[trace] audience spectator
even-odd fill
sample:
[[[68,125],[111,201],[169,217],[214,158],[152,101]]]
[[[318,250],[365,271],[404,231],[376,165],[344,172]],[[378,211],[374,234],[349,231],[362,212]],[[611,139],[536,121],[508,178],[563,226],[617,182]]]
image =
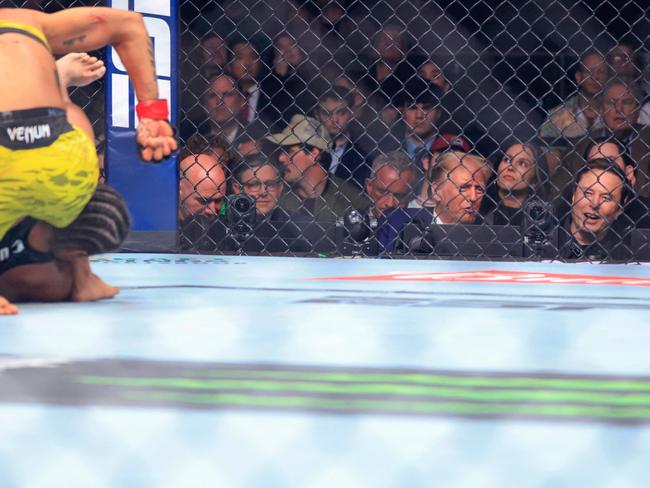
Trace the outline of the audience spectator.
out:
[[[605,158],[612,161],[625,173],[629,186],[633,189],[636,183],[636,164],[627,153],[624,147],[614,138],[603,137],[597,139],[587,146],[584,158],[588,161],[596,159]],[[638,228],[646,228],[650,227],[650,198],[636,195],[630,194],[626,202],[625,209],[625,214],[630,224]]]
[[[640,92],[637,85],[626,79],[618,78],[610,81],[606,86],[603,99],[601,115],[604,127],[600,129],[591,131],[588,136],[580,140],[564,159],[563,163],[557,170],[553,176],[551,190],[555,198],[565,190],[584,163],[584,157],[587,147],[592,141],[603,137],[614,138],[624,147],[625,151],[636,164],[636,181],[634,187],[637,194],[644,197],[650,197],[650,127],[637,124]]]
[[[427,178],[430,183],[431,198],[434,203],[432,224],[474,224],[483,220],[479,212],[491,171],[486,160],[480,156],[456,151],[448,151],[440,154],[428,172]]]
[[[276,36],[273,46],[273,60],[271,72],[265,76],[260,85],[262,93],[270,100],[264,114],[264,120],[271,124],[273,129],[280,130],[286,126],[293,115],[309,113],[317,103],[317,99],[311,91],[308,83],[309,77],[305,75],[303,67],[305,60],[305,54],[291,34],[284,32]]]
[[[366,213],[371,219],[382,219],[387,211],[397,208],[406,208],[414,191],[416,182],[416,171],[410,158],[402,151],[396,151],[378,156],[373,162],[371,173],[365,183],[366,194],[370,197],[371,203]]]
[[[198,129],[190,122],[192,129],[191,133],[198,133],[206,135],[222,137],[230,146],[245,133],[254,138],[260,136],[264,133],[264,128],[257,121],[249,125],[243,118],[244,98],[234,77],[225,71],[213,75],[208,81],[208,88],[202,98],[204,111],[208,116],[198,125]]]
[[[588,161],[596,159],[610,159],[616,163],[620,169],[625,172],[627,180],[631,187],[634,187],[636,180],[636,164],[627,153],[625,147],[614,137],[603,136],[595,139],[587,145],[585,150],[584,159]]]
[[[407,51],[407,43],[404,34],[404,27],[396,23],[386,23],[374,38],[372,57],[376,59],[374,63],[369,67],[366,83],[374,90],[378,89],[386,79],[393,75],[401,62],[405,60]],[[383,93],[390,100],[396,93]]]
[[[319,104],[314,114],[316,119],[324,126],[333,142],[329,172],[343,180],[362,188],[366,179],[370,173],[370,169],[366,161],[366,155],[354,143],[351,139],[349,128],[354,116],[352,109],[353,98],[345,88],[335,87],[320,97]]]
[[[437,86],[446,94],[451,88],[451,84],[444,74],[438,63],[428,55],[417,52],[410,55],[396,67],[394,71],[394,77],[402,83],[405,83],[414,78],[419,78]]]
[[[184,226],[184,240],[192,243],[191,249],[203,252],[234,252],[241,251],[249,253],[310,252],[309,244],[301,238],[299,228],[291,222],[287,213],[277,206],[284,189],[281,170],[269,161],[267,157],[259,153],[244,157],[232,172],[231,194],[246,193],[255,200],[256,218],[249,232],[242,234],[230,226],[226,209],[215,215],[203,215],[193,219],[191,226]],[[188,236],[193,231],[194,235]]]
[[[204,154],[212,157],[218,161],[224,168],[228,168],[234,158],[233,152],[229,149],[230,145],[226,139],[219,135],[210,133],[206,134],[195,134],[189,138],[183,149],[183,154],[190,155],[197,155]]]
[[[199,62],[200,71],[205,77],[209,77],[211,73],[224,70],[226,68],[228,60],[228,50],[227,45],[223,38],[214,32],[212,32],[205,35],[200,41]]]
[[[228,70],[238,83],[244,98],[241,110],[241,120],[249,126],[255,122],[262,123],[267,129],[273,122],[272,117],[276,116],[272,109],[268,114],[270,103],[268,96],[261,89],[259,80],[265,78],[264,68],[259,49],[252,41],[244,39],[237,39],[230,44],[231,57],[228,63]]]
[[[240,134],[237,138],[233,143],[233,147],[235,152],[239,158],[261,152],[260,144],[258,140],[254,138],[250,135],[245,132]]]
[[[242,130],[243,125],[240,118],[244,101],[238,84],[234,77],[227,73],[221,72],[213,75],[208,81],[208,88],[202,98],[204,108],[207,113],[207,119],[199,125],[198,129],[201,134],[213,134],[222,137],[231,144]]]
[[[280,133],[269,135],[266,139],[279,146],[278,159],[284,170],[284,179],[291,187],[291,191],[285,193],[281,201],[281,207],[290,213],[295,220],[301,223],[305,235],[312,243],[316,251],[331,250],[334,244],[335,221],[351,209],[361,210],[368,207],[367,200],[360,190],[335,175],[327,175],[331,159],[331,139],[325,127],[313,118],[297,115],[292,118],[290,124]]]
[[[629,78],[639,82],[638,78],[641,74],[641,63],[639,51],[633,43],[628,40],[622,40],[608,52],[607,59],[608,64],[616,76]]]
[[[271,218],[275,220],[287,220],[288,214],[278,207],[280,198],[284,191],[285,186],[280,169],[269,161],[265,155],[259,153],[245,156],[232,172],[232,181],[231,186],[233,194],[246,193],[255,199],[257,216],[263,218]]]
[[[180,172],[180,200],[179,211],[180,219],[183,223],[182,227],[190,225],[193,218],[201,215],[214,216],[218,214],[222,207],[226,193],[226,177],[224,168],[214,155],[200,152],[202,148],[198,143],[196,147],[187,146],[181,151],[179,168]]]
[[[365,82],[362,74],[345,74],[341,73],[333,78],[334,89],[345,89],[349,95],[353,97],[352,111],[353,117],[348,129],[352,140],[364,155],[375,154],[382,139],[390,132],[390,128],[397,118],[398,110],[391,105],[387,105],[384,98],[378,96],[377,91],[373,91]],[[317,91],[324,93],[331,90],[326,88]],[[367,164],[371,165],[371,158],[367,158]],[[394,149],[398,149],[397,143]]]
[[[609,77],[609,71],[607,63],[603,55],[594,50],[589,50],[581,56],[574,74],[578,92],[569,98],[561,105],[552,109],[546,120],[539,129],[539,136],[545,140],[554,150],[556,157],[550,161],[552,173],[555,169],[554,161],[559,161],[571,144],[569,140],[585,136],[590,130],[602,127],[602,123],[600,119],[603,88]]]
[[[490,218],[485,219],[479,214],[486,187],[491,174],[491,170],[486,160],[480,156],[457,151],[447,151],[437,155],[436,159],[427,172],[428,189],[433,206],[416,209],[396,210],[388,215],[386,223],[378,230],[378,238],[383,249],[389,252],[394,251],[399,242],[401,232],[409,222],[417,223],[423,230],[431,225],[448,224],[471,224],[492,223]]]
[[[335,222],[353,208],[392,227],[394,238],[407,221],[416,221],[424,225],[489,223],[520,225],[525,203],[533,196],[549,197],[561,218],[562,258],[627,257],[616,245],[629,226],[650,227],[650,105],[643,96],[641,47],[625,38],[605,55],[593,49],[582,53],[574,73],[577,92],[549,112],[541,127],[532,110],[522,110],[508,90],[488,90],[479,76],[462,78],[460,63],[448,78],[441,68],[450,66],[433,57],[441,51],[432,45],[410,53],[407,28],[398,20],[386,21],[372,39],[373,61],[359,63],[360,50],[351,39],[373,37],[351,15],[352,10],[370,12],[364,2],[349,0],[308,0],[299,2],[282,2],[285,15],[269,29],[254,21],[245,2],[226,2],[218,9],[232,24],[228,30],[214,24],[198,44],[194,36],[194,53],[182,69],[198,60],[187,81],[189,86],[207,77],[210,85],[199,104],[183,95],[182,110],[189,113],[201,104],[208,114],[198,131],[183,120],[182,134],[193,134],[181,154],[180,214],[183,229],[190,225],[205,251],[263,250],[274,231],[296,241],[297,231],[304,232],[315,252],[333,249]],[[224,214],[226,175],[230,175],[231,194],[246,193],[255,198],[258,221],[252,241],[243,244],[230,236]],[[490,138],[491,146],[506,140],[505,132],[519,133],[517,142],[506,144],[491,185],[486,185],[491,171],[484,158],[468,152],[473,149],[489,154],[479,141]],[[551,147],[545,152],[518,132],[518,125],[501,110],[497,95],[526,118],[527,126]],[[271,63],[262,62],[266,52],[249,38],[258,30],[274,37]],[[217,32],[236,31],[248,37],[226,43]],[[257,19],[269,12],[269,6],[254,7]],[[486,81],[497,69],[489,63],[473,63],[486,66]],[[470,93],[486,103],[471,106]],[[326,80],[322,87],[310,72]],[[284,227],[277,229],[268,222],[281,222]],[[230,165],[234,154],[241,163]]]
[[[487,135],[487,129],[477,122],[477,113],[471,110],[465,97],[462,96],[441,69],[440,64],[429,55],[416,52],[415,54],[410,54],[396,69],[394,75],[386,79],[382,85],[382,90],[388,93],[398,93],[402,87],[413,80],[419,79],[439,87],[440,110],[444,117],[437,123],[439,131],[447,133],[461,134],[473,143],[474,147],[485,154],[489,154],[494,150],[492,138]],[[382,111],[383,119],[390,123],[389,112],[387,108]]]
[[[629,228],[623,219],[619,219],[623,211],[624,206],[632,190],[627,182],[625,174],[613,160],[600,158],[589,161],[576,174],[572,193],[570,214],[561,221],[559,232],[559,253],[561,258],[568,259],[611,260],[631,259],[633,255],[629,245]]]
[[[402,148],[412,159],[421,149],[429,149],[438,135],[438,123],[441,119],[442,111],[440,105],[442,90],[438,87],[418,78],[409,81],[394,97],[394,105],[399,108],[401,119],[393,125],[391,133],[381,135],[376,131],[371,132],[367,135],[374,139],[379,146],[380,151],[387,152]]]
[[[629,79],[640,86],[642,92],[642,96],[639,100],[640,105],[638,123],[644,125],[650,125],[650,84],[644,76],[644,71],[641,58],[641,47],[637,46],[636,42],[630,39],[626,39],[616,45],[608,54],[608,63],[615,74],[621,77]]]
[[[356,58],[355,45],[364,39],[367,43],[366,30],[358,21],[353,20],[347,13],[347,6],[348,0],[301,0],[298,14],[289,20],[286,30],[290,32],[307,54],[308,70],[316,75],[324,69],[328,69],[334,65],[345,66]]]
[[[462,137],[451,134],[443,134],[438,136],[429,149],[420,151],[416,156],[414,162],[414,166],[419,175],[418,191],[414,198],[408,203],[408,208],[415,208],[430,207],[434,204],[430,199],[429,185],[424,177],[427,173],[431,165],[436,159],[440,153],[449,150],[464,152],[469,152],[471,148],[469,142]]]
[[[423,79],[433,84],[439,86],[445,94],[451,89],[451,85],[445,75],[443,71],[435,61],[430,58],[424,58],[418,66],[417,69],[417,75]]]
[[[545,201],[546,195],[543,184],[549,179],[541,159],[539,147],[532,143],[509,143],[496,168],[497,175],[488,190],[488,194],[484,201],[492,213],[492,217],[494,225],[508,225],[519,226],[522,222],[523,214],[522,210],[527,201],[535,195]],[[484,207],[483,213],[487,212]]]
[[[353,82],[347,74],[341,74],[334,79],[333,87],[340,87],[346,89],[349,95],[353,97],[352,109],[355,113],[366,106],[367,96],[364,92],[362,86]]]

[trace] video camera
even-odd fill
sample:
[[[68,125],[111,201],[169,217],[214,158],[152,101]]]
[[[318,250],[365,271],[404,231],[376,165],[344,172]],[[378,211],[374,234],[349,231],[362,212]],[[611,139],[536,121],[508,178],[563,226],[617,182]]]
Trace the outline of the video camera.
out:
[[[376,236],[376,232],[378,225],[378,221],[368,215],[364,217],[359,211],[352,209],[347,212],[342,218],[338,218],[336,222],[336,241],[337,251],[344,256],[377,256],[379,247]]]
[[[523,215],[520,231],[523,238],[523,256],[536,258],[551,257],[557,254],[557,233],[558,223],[551,205],[537,197],[533,196],[527,200],[522,209]]]
[[[253,236],[256,219],[256,210],[255,199],[249,195],[244,193],[240,193],[235,195],[231,195],[227,197],[226,210],[226,218],[229,231],[232,237],[237,241],[243,241]]]

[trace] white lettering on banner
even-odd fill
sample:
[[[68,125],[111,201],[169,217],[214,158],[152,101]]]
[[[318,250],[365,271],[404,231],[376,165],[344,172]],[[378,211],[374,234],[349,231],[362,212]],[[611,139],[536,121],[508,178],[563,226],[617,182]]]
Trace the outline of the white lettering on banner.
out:
[[[154,48],[154,58],[160,97],[168,100],[171,108],[173,104],[171,99],[172,95],[171,82],[170,78],[172,74],[172,32],[170,27],[171,23],[171,1],[155,0],[135,0],[133,10],[142,14]],[[116,51],[111,46],[110,51],[113,72],[110,77],[111,87],[111,115],[110,126],[120,128],[134,128],[131,115],[133,107],[130,101],[132,89],[126,70]],[[111,5],[115,8],[128,9],[129,4],[128,0],[113,0]]]

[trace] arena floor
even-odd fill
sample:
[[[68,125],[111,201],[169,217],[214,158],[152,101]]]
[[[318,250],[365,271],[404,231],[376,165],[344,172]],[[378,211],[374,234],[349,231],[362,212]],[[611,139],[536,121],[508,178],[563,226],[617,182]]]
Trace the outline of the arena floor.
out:
[[[92,304],[23,304],[20,316],[0,319],[0,487],[71,487],[249,486],[272,487],[424,486],[459,487],[647,487],[650,440],[650,266],[616,265],[228,257],[118,254],[95,259],[96,272],[123,291],[116,299]]]

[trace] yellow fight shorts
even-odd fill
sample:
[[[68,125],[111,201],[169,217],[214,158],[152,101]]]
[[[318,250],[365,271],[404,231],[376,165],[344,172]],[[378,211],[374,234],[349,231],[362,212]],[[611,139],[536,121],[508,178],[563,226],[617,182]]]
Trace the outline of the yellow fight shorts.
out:
[[[99,171],[95,146],[89,136],[79,129],[72,127],[67,120],[65,110],[57,108],[37,108],[8,112],[0,112],[0,239],[4,238],[7,231],[21,219],[29,217],[44,221],[58,228],[66,227],[79,215],[91,197],[97,185]]]

